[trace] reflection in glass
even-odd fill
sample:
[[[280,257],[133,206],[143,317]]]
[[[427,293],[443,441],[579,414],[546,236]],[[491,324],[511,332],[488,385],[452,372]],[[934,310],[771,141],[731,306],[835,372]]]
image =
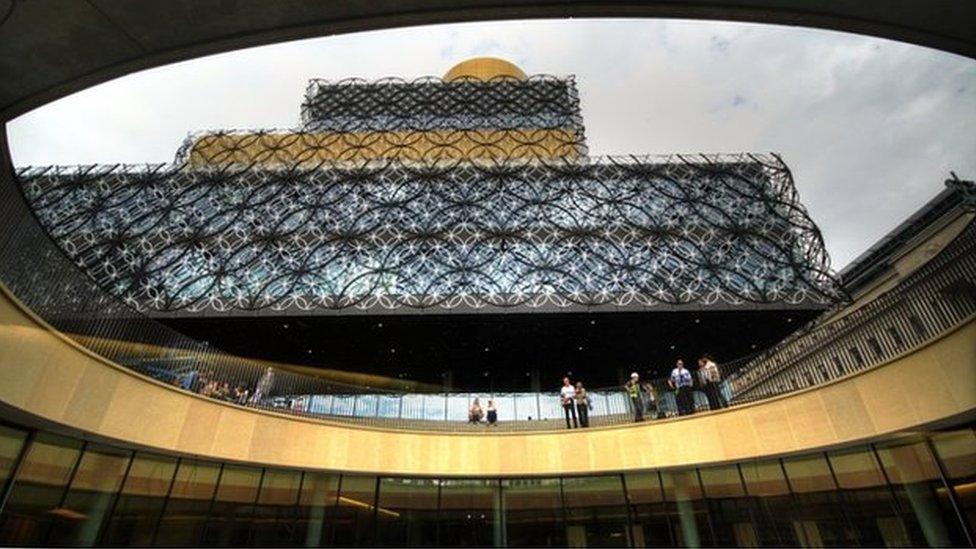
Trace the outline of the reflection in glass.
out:
[[[133,459],[109,521],[102,536],[101,544],[122,546],[147,545],[151,542],[176,470],[177,462],[175,458],[140,453]]]
[[[295,543],[307,547],[315,547],[321,545],[326,545],[331,536],[331,531],[330,527],[336,508],[339,491],[340,475],[317,472],[305,472],[303,476],[294,537]]]
[[[741,463],[740,468],[747,493],[756,504],[754,514],[756,518],[755,531],[758,535],[761,544],[778,546],[789,545],[797,545],[799,539],[808,539],[811,544],[817,544],[813,531],[807,532],[803,524],[794,524],[792,512],[793,502],[783,469],[778,460],[766,460]]]
[[[955,431],[936,434],[931,439],[933,447],[945,469],[946,477],[951,485],[963,516],[968,522],[970,532],[976,532],[976,432],[972,429],[962,429]],[[972,545],[975,540],[969,539],[968,543]]]
[[[402,546],[437,545],[439,484],[437,480],[408,478],[381,478],[376,517],[376,543],[381,546]]]
[[[874,455],[869,449],[855,449],[846,451],[828,453],[828,458],[833,470],[842,495],[845,510],[856,531],[856,537],[862,545],[879,546],[901,546],[910,545],[906,529],[896,509],[894,500]]]
[[[660,472],[665,501],[669,504],[667,508],[671,517],[672,535],[675,541],[679,545],[695,547],[711,543],[709,519],[707,509],[697,474],[694,470]]]
[[[191,460],[181,460],[157,531],[155,541],[156,545],[192,545],[200,543],[213,497],[216,489],[221,469],[220,464]]]
[[[94,543],[118,491],[122,484],[130,459],[129,452],[103,447],[88,445],[78,465],[67,494],[58,514],[47,542],[51,544],[90,545]]]
[[[893,443],[877,448],[877,454],[894,492],[912,543],[917,545],[944,546],[966,544],[965,533],[959,528],[958,521],[947,521],[942,517],[952,517],[954,513],[953,507],[927,444],[923,441]]]
[[[823,454],[783,459],[783,465],[796,500],[797,537],[802,543],[815,546],[818,542],[825,546],[848,546],[857,544],[854,528],[845,515],[842,502],[829,465]]]
[[[375,499],[377,487],[377,480],[375,476],[357,476],[343,475],[341,479],[340,490],[334,517],[333,532],[333,545],[341,546],[368,545],[373,544],[373,519],[375,507]]]
[[[563,494],[565,507],[567,544],[572,547],[612,547],[627,544],[627,510],[625,502],[622,481],[619,475],[589,477],[571,477],[563,479]]]
[[[81,453],[81,442],[46,434],[39,434],[27,450],[0,518],[0,544],[21,545],[45,545],[50,528],[56,517],[63,513],[62,504],[65,488],[69,483]]]
[[[204,545],[233,546],[248,545],[250,536],[250,528],[262,475],[262,469],[233,465],[225,465],[221,474],[218,488],[210,509],[208,522],[204,536]]]
[[[446,546],[504,546],[504,536],[500,489],[498,480],[488,479],[445,479],[440,481],[440,501],[438,523],[438,544]]]
[[[654,472],[642,472],[624,474],[624,481],[626,488],[626,496],[631,509],[633,524],[631,535],[632,545],[636,547],[666,547],[674,545],[671,526],[659,479],[658,473]]]
[[[266,469],[262,481],[257,503],[252,521],[252,544],[258,546],[277,546],[294,545],[293,534],[295,530],[296,512],[302,479],[302,474],[298,471],[274,469]]]
[[[970,429],[939,433],[928,439],[912,436],[845,450],[698,468],[582,477],[481,479],[378,477],[252,467],[138,453],[41,434],[18,455],[25,433],[0,428],[0,449],[5,476],[20,458],[0,520],[0,541],[3,545],[234,546],[647,546],[971,546],[969,534],[956,509],[972,513],[971,491],[976,475],[976,437]]]
[[[567,544],[563,514],[560,478],[528,478],[526,479],[507,479],[502,481],[502,495],[506,526],[507,542],[509,546],[563,546]]]
[[[757,518],[756,507],[753,500],[747,496],[738,467],[734,465],[701,468],[699,473],[705,495],[708,501],[709,514],[715,537],[715,543],[720,546],[734,546],[747,547],[759,545],[759,535],[756,530]]]
[[[12,475],[18,458],[22,450],[24,442],[27,437],[28,432],[0,425],[0,490],[4,487]]]

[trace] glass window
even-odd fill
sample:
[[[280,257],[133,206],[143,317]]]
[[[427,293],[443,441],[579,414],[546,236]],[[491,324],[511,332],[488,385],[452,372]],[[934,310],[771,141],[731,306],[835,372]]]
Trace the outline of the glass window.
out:
[[[443,394],[424,395],[423,418],[427,420],[431,420],[442,421],[446,419],[447,407],[447,397]],[[482,400],[483,405],[486,405],[487,400]]]
[[[504,546],[503,523],[501,509],[499,481],[491,479],[445,479],[440,481],[440,492],[438,544],[444,546]]]
[[[539,409],[539,415],[537,419],[564,419],[564,411],[559,398],[558,393],[546,393],[539,395],[538,399]]]
[[[177,459],[149,454],[137,454],[132,462],[109,522],[102,536],[101,544],[125,546],[147,545],[151,544],[156,527],[165,503],[165,499],[176,471]]]
[[[495,396],[494,400],[497,412],[497,417],[499,422],[516,420],[515,404],[516,400],[511,394],[500,394]]]
[[[976,434],[971,428],[934,435],[931,439],[936,452],[945,469],[947,478],[955,494],[963,514],[969,525],[971,532],[976,530]]]
[[[797,534],[804,535],[803,526],[794,524],[793,503],[782,467],[778,460],[743,462],[740,467],[748,495],[755,501],[756,530],[761,544],[781,546],[786,545],[797,545]]]
[[[377,417],[378,413],[378,395],[363,394],[365,395],[358,395],[355,397],[354,408],[354,415],[357,417]]]
[[[563,546],[567,544],[563,515],[560,481],[558,478],[528,478],[524,479],[507,479],[502,481],[502,496],[505,515],[505,529],[508,546]]]
[[[192,460],[182,460],[175,475],[170,496],[166,503],[156,534],[155,543],[159,545],[195,545],[200,543],[219,477],[221,468],[219,464]]]
[[[12,474],[18,458],[21,452],[28,433],[24,431],[0,425],[0,489],[3,489]]]
[[[893,490],[912,544],[934,546],[965,545],[967,541],[958,521],[951,519],[955,514],[936,464],[929,451],[927,444],[923,441],[893,443],[877,448],[877,454]]]
[[[828,453],[828,458],[834,472],[836,480],[841,491],[846,513],[857,533],[856,537],[862,545],[877,546],[901,546],[910,545],[905,528],[896,510],[891,491],[886,482],[873,453],[868,448]]]
[[[49,530],[56,517],[63,512],[62,505],[65,490],[81,454],[81,442],[42,433],[38,435],[28,449],[16,477],[0,519],[0,544],[19,545],[45,545]]]
[[[665,501],[668,502],[668,511],[671,517],[672,534],[677,545],[693,546],[710,545],[712,539],[707,508],[696,471],[661,471],[661,478]]]
[[[712,528],[715,534],[715,544],[721,546],[738,546],[743,547],[754,546],[759,543],[759,535],[756,530],[757,521],[755,501],[747,496],[738,467],[734,465],[701,468],[699,472],[704,493],[707,498]]]
[[[794,529],[797,537],[801,544],[809,546],[849,546],[857,544],[856,534],[844,514],[841,498],[825,456],[821,454],[788,458],[783,460],[783,465],[796,500]]]
[[[406,419],[423,419],[424,395],[416,394],[405,394],[402,398],[400,413],[399,417]]]
[[[294,537],[295,544],[311,547],[326,545],[331,538],[331,524],[335,513],[338,496],[340,479],[340,475],[317,472],[305,472],[303,476],[298,506],[296,510],[297,518]]]
[[[376,513],[376,543],[381,546],[422,546],[437,545],[439,482],[435,479],[397,478],[381,478]]]
[[[669,517],[663,497],[659,475],[655,472],[642,472],[624,474],[627,501],[630,506],[633,523],[631,535],[632,545],[636,547],[669,547],[675,545],[671,532]]]
[[[520,393],[515,395],[515,411],[517,420],[536,420],[540,419],[539,408],[538,395],[534,394]]]
[[[130,457],[129,452],[108,448],[89,445],[83,455],[78,465],[62,507],[63,511],[56,519],[47,543],[60,545],[64,544],[85,546],[94,544],[124,479]]]
[[[366,545],[372,544],[377,480],[376,476],[362,476],[342,475],[340,486],[340,493],[337,502],[333,524],[333,544],[339,546]]]
[[[295,530],[296,510],[303,475],[298,471],[275,469],[266,469],[262,481],[257,504],[254,510],[252,533],[252,544],[258,546],[279,546],[295,544],[292,535]]]
[[[249,544],[251,523],[263,471],[257,468],[233,465],[224,465],[216,494],[209,513],[209,518],[204,537],[205,545],[240,546]]]
[[[563,479],[563,493],[566,518],[567,544],[572,547],[586,546],[584,547],[619,546],[627,544],[627,513],[621,477],[617,475],[588,477],[572,477]]]
[[[452,394],[448,396],[447,409],[447,417],[448,421],[467,421],[468,414],[467,416],[469,404],[467,394]]]

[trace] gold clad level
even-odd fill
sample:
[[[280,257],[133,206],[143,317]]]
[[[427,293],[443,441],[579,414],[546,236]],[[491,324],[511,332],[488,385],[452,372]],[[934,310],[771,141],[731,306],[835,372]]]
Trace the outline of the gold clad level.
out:
[[[574,129],[558,129],[462,130],[445,129],[421,131],[278,133],[245,133],[211,134],[197,138],[190,150],[187,166],[191,168],[254,165],[266,167],[293,167],[310,168],[323,164],[360,163],[375,160],[391,160],[424,162],[461,159],[482,160],[578,160],[584,153],[582,136]]]

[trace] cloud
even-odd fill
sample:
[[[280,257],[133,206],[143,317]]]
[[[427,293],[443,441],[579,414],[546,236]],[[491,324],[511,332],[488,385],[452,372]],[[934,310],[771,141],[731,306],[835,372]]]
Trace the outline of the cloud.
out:
[[[205,129],[291,127],[297,125],[302,94],[309,77],[327,78],[440,75],[463,58],[484,54],[508,58],[530,73],[576,74],[591,153],[598,154],[772,151],[781,153],[793,171],[801,197],[820,226],[836,267],[843,266],[938,192],[951,169],[967,179],[976,174],[976,62],[917,46],[836,32],[736,23],[622,19],[618,20],[519,21],[416,27],[291,42],[207,57],[130,75],[56,101],[8,124],[12,155],[17,165],[140,162],[169,162],[188,132]]]

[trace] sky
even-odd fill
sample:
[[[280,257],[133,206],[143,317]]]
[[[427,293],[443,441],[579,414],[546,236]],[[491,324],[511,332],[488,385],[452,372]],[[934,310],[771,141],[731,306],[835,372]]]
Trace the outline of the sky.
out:
[[[516,63],[528,74],[576,75],[590,154],[634,154],[777,152],[792,170],[801,199],[821,229],[835,269],[839,270],[941,190],[951,170],[964,179],[976,179],[976,61],[913,45],[837,32],[755,24],[669,20],[547,20],[437,25],[316,38],[230,52],[135,73],[57,100],[8,123],[10,149],[16,166],[62,164],[170,162],[188,133],[211,129],[292,128],[299,124],[299,106],[309,78],[324,79],[439,76],[459,61],[476,56],[498,56]]]

